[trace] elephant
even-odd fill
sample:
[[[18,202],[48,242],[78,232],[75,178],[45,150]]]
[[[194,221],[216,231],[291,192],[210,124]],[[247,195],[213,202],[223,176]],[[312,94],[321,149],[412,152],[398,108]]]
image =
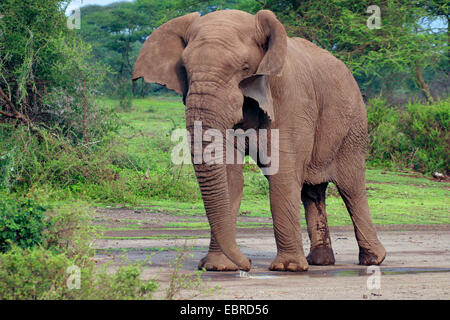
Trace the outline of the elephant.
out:
[[[325,196],[328,183],[335,184],[351,217],[359,250],[359,264],[364,265],[380,265],[387,254],[378,238],[370,215],[365,185],[365,164],[367,133],[366,109],[358,86],[352,74],[345,64],[327,51],[302,38],[288,37],[285,28],[272,11],[260,10],[255,15],[239,10],[219,10],[201,16],[197,13],[192,13],[169,20],[152,32],[143,44],[134,68],[133,81],[143,78],[145,82],[158,83],[182,95],[185,108],[187,133],[193,134],[195,121],[201,121],[203,130],[214,129],[225,134],[226,130],[236,128],[278,130],[278,169],[276,173],[266,175],[269,187],[270,203],[277,253],[268,270],[276,271],[306,271],[310,265],[330,265],[335,263],[330,237],[325,206]],[[216,271],[251,270],[251,261],[242,252],[236,243],[236,221],[243,191],[243,166],[239,163],[194,163],[194,168],[211,231],[209,251],[199,263],[199,268]],[[300,213],[302,202],[304,207],[308,232],[311,244],[309,255],[305,257],[301,236]],[[256,158],[259,167],[265,167]],[[272,143],[271,134],[267,142]],[[201,147],[207,147],[204,140]]]

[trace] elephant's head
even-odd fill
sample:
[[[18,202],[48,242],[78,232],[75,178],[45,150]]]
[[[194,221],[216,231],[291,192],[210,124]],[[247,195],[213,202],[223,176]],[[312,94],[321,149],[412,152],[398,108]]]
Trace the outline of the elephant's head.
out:
[[[183,100],[186,106],[186,127],[193,137],[194,121],[201,121],[203,130],[212,129],[220,130],[225,138],[225,130],[230,129],[242,120],[245,101],[244,96],[256,101],[269,120],[274,120],[273,102],[268,82],[269,77],[278,75],[282,72],[287,50],[287,36],[284,28],[271,11],[263,10],[254,15],[240,11],[226,10],[211,13],[200,17],[198,13],[193,13],[168,21],[153,32],[143,45],[135,67],[133,80],[143,77],[146,82],[159,83],[183,95]],[[237,246],[235,239],[235,228],[230,210],[230,205],[225,164],[194,164],[195,169],[212,232],[225,255],[243,270],[250,270],[250,263]]]

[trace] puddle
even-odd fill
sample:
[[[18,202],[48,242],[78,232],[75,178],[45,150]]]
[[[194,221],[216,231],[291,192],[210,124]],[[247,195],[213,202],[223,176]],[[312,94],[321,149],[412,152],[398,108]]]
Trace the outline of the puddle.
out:
[[[368,276],[372,274],[372,272],[367,272],[367,268],[349,269],[312,270],[300,273],[282,272],[258,272],[260,271],[246,273],[240,272],[242,273],[228,272],[224,273],[220,272],[209,272],[203,275],[201,278],[215,280],[220,280],[253,279],[260,280],[273,279],[288,276],[318,278],[327,277],[347,277]],[[416,268],[408,267],[388,267],[384,268],[380,268],[381,275],[399,275],[408,274],[431,273],[440,273],[445,272],[450,273],[450,268],[434,268],[420,267]]]
[[[248,272],[240,271],[239,275],[236,275],[240,278],[257,279],[271,279],[279,277],[279,276],[272,274],[261,274],[259,273],[251,274]]]
[[[366,267],[361,269],[345,269],[323,270],[313,270],[309,272],[311,272],[310,277],[346,277],[363,276],[367,276],[373,274],[373,268],[372,272],[368,271]],[[401,275],[406,274],[427,273],[450,272],[450,268],[424,268],[400,267],[386,268],[380,267],[381,275]]]

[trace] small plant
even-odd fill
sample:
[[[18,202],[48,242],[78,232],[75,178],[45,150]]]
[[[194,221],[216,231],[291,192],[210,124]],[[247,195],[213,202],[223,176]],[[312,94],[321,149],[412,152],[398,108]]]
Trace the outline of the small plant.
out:
[[[129,82],[125,81],[118,84],[116,94],[119,99],[119,108],[124,111],[129,111],[132,109],[133,103],[132,98],[133,100],[132,93],[131,85]]]
[[[70,258],[85,257],[90,257],[94,256],[95,251],[92,245],[92,241],[98,234],[91,222],[94,214],[93,210],[89,208],[87,204],[82,202],[73,202],[68,205],[46,210],[46,216],[49,222],[44,232],[44,238],[43,247],[54,252],[63,253]],[[84,266],[78,262],[79,266]]]
[[[141,264],[136,263],[134,264],[120,266],[118,270],[110,273],[106,267],[92,274],[87,274],[88,278],[82,281],[81,288],[82,292],[80,292],[82,299],[122,300],[145,300],[152,299],[154,293],[158,287],[158,283],[154,280],[144,280],[141,278],[142,268]]]
[[[48,221],[46,221],[44,213],[47,210],[33,201],[29,199],[27,200],[0,200],[0,252],[5,252],[9,250],[13,244],[23,248],[29,248],[42,243],[43,239],[43,232],[47,225]]]
[[[10,189],[11,183],[11,177],[14,171],[14,157],[13,155],[15,150],[13,148],[12,150],[8,151],[4,154],[0,154],[0,188],[4,188],[8,190]]]
[[[192,272],[182,272],[181,269],[188,256],[193,257],[185,243],[184,248],[176,248],[177,254],[174,260],[170,264],[172,271],[169,277],[169,285],[167,289],[165,298],[168,300],[181,299],[191,299],[198,296],[206,294],[210,294],[219,289],[218,287],[214,288],[205,288],[201,276],[205,270],[199,270]],[[191,296],[181,296],[186,291],[191,291]]]
[[[251,188],[252,195],[268,196],[269,194],[269,185],[267,180],[262,174],[256,173],[244,172],[244,182],[245,186]]]

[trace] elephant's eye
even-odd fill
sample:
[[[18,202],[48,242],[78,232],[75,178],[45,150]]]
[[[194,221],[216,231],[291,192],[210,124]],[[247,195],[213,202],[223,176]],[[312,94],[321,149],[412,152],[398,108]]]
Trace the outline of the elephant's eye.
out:
[[[249,67],[248,66],[244,66],[242,69],[242,71],[247,72],[249,71]]]

